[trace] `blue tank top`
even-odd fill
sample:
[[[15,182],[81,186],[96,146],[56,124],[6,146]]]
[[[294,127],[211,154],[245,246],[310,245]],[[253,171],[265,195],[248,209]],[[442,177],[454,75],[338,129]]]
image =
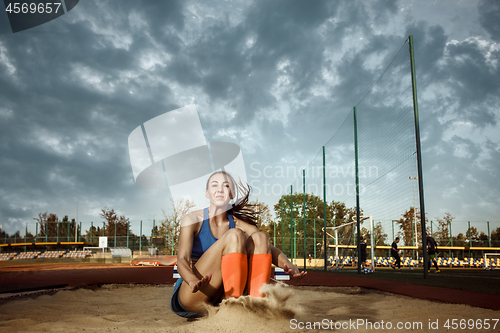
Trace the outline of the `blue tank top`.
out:
[[[214,237],[211,231],[209,221],[208,208],[204,208],[204,219],[202,225],[198,234],[194,237],[191,258],[194,259],[199,259],[204,252],[213,244],[219,239]],[[235,228],[235,224],[232,215],[228,214],[229,224],[229,229]]]

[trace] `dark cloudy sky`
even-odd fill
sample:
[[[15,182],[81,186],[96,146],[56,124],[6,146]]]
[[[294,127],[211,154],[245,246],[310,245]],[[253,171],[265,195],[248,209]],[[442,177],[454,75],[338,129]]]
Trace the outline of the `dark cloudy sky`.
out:
[[[249,181],[264,181],[255,169],[298,168],[312,159],[335,132],[347,115],[373,85],[410,34],[414,36],[415,44],[427,216],[432,220],[449,212],[460,221],[499,221],[500,211],[500,103],[500,2],[484,0],[390,1],[168,1],[82,0],[74,9],[56,20],[13,35],[4,12],[0,17],[0,223],[7,232],[34,228],[32,218],[46,211],[75,218],[78,199],[78,217],[82,222],[100,221],[98,214],[102,208],[113,208],[133,221],[159,219],[169,207],[169,192],[165,190],[145,190],[134,184],[127,143],[128,136],[137,126],[168,111],[196,103],[206,140],[232,142],[241,146]],[[274,206],[279,196],[260,194],[258,199]],[[269,180],[284,187],[295,179],[290,176]]]

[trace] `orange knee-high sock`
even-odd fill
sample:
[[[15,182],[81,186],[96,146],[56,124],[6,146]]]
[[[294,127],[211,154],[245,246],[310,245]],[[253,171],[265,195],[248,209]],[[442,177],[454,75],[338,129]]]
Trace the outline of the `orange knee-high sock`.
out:
[[[270,284],[272,257],[270,253],[265,254],[255,254],[249,256],[248,287],[248,294],[253,297],[264,297],[264,294],[260,292],[261,287],[265,284]]]
[[[230,253],[223,256],[221,262],[221,269],[224,288],[225,298],[234,297],[236,298],[241,296],[243,294],[246,284],[248,274],[248,270],[247,255],[240,253]]]

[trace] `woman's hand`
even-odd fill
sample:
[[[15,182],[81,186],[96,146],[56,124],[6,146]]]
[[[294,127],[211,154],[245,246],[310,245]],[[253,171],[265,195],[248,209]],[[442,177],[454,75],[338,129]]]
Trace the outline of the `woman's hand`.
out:
[[[201,279],[196,281],[194,280],[189,282],[188,284],[192,290],[192,293],[194,293],[203,288],[207,286],[211,280],[212,274],[208,274],[210,275],[205,276]]]
[[[285,263],[283,268],[284,272],[292,277],[297,278],[301,278],[307,275],[307,272],[304,271],[300,272],[297,266],[292,264],[289,264]]]

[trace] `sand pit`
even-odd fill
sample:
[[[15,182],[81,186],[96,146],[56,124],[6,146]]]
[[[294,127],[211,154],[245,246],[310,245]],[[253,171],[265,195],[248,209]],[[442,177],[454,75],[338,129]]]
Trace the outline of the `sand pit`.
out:
[[[481,320],[499,318],[500,312],[466,305],[444,304],[355,287],[285,287],[271,286],[268,292],[268,300],[253,300],[248,297],[224,302],[217,308],[210,308],[208,316],[195,321],[189,321],[177,316],[170,311],[168,303],[173,289],[173,285],[119,285],[115,284],[98,287],[63,290],[53,293],[4,299],[0,299],[0,331],[7,332],[190,332],[313,332],[307,325],[312,325],[316,322],[328,323],[334,327],[346,321],[342,330],[339,325],[337,331],[348,332],[370,331],[363,325],[353,329],[353,326],[347,327],[347,322],[360,320],[371,321],[373,325],[386,325],[390,321],[393,326],[393,331],[402,332],[410,331],[427,332],[446,331],[443,327],[447,319]],[[408,325],[417,322],[422,322],[422,326],[414,329],[395,329],[398,322]],[[430,322],[439,321],[439,330],[433,330],[428,328]],[[488,331],[499,331],[500,322],[495,329],[491,327]],[[481,331],[475,329],[471,330],[467,332]],[[385,331],[379,327],[376,331]]]

